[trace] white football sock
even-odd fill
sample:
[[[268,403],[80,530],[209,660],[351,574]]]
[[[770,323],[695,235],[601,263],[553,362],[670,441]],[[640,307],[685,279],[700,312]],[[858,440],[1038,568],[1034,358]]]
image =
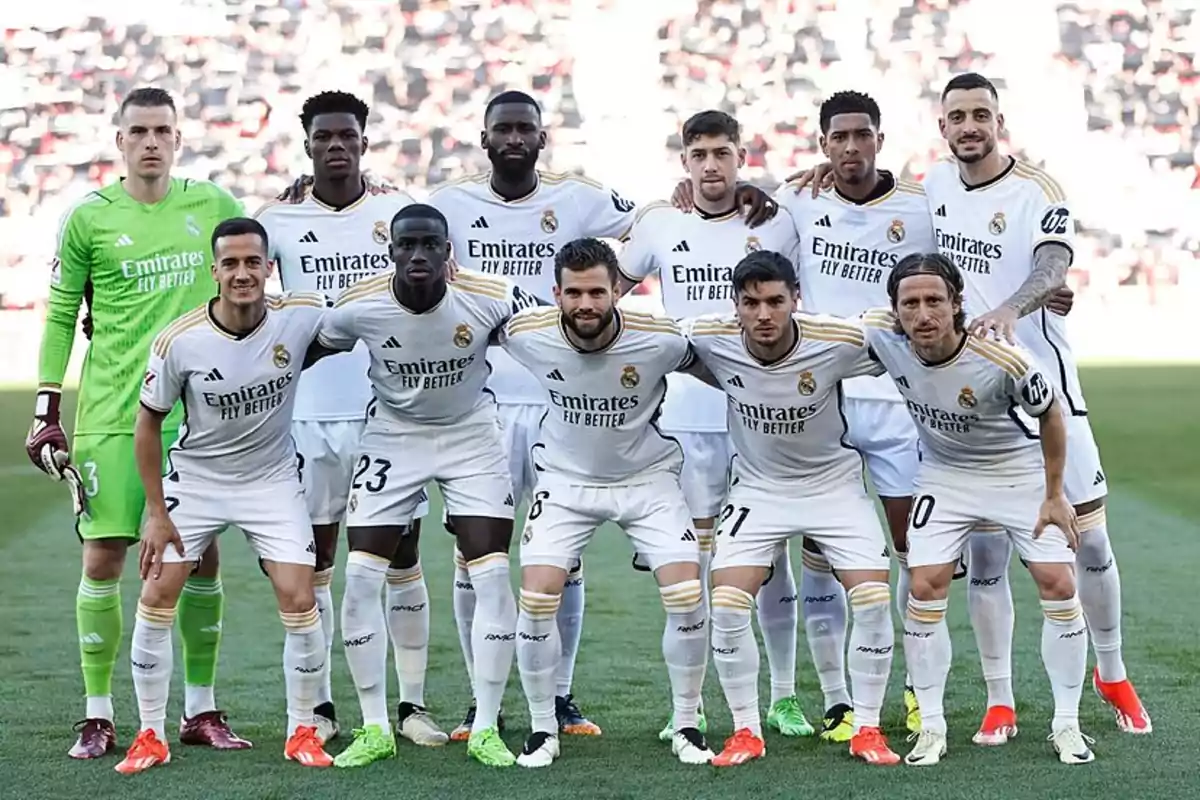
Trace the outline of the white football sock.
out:
[[[200,714],[216,710],[215,695],[214,687],[210,685],[199,685],[185,684],[185,706],[184,717],[193,718]]]
[[[1106,527],[1106,513],[1103,507],[1078,518],[1078,526],[1081,533],[1080,545],[1076,555],[1078,593],[1090,631],[1101,681],[1114,682],[1125,680],[1127,676],[1122,654],[1122,631],[1121,627],[1122,605],[1120,577]]]
[[[515,648],[517,609],[511,586],[509,561],[507,553],[492,553],[469,562],[467,566],[477,599],[472,629],[472,648],[474,655],[474,684],[477,707],[472,733],[496,726],[505,688],[512,663]]]
[[[777,549],[770,580],[761,587],[756,598],[758,624],[761,632],[769,666],[771,687],[771,704],[796,694],[795,684],[798,616],[797,605],[797,589],[790,561],[788,548],[785,544]]]
[[[1086,672],[1087,650],[1087,628],[1078,596],[1062,601],[1041,600],[1044,617],[1041,648],[1042,659],[1050,680],[1055,706],[1052,730],[1057,731],[1064,727],[1078,724],[1079,706]]]
[[[824,709],[828,710],[838,704],[852,705],[847,689],[845,667],[847,606],[844,588],[834,576],[827,560],[822,556],[804,549],[802,553],[802,565],[799,597],[802,601],[806,635],[814,667],[817,673],[824,697]]]
[[[574,672],[581,636],[585,602],[585,590],[583,566],[581,561],[578,570],[568,574],[561,597],[557,618],[557,625],[562,651],[556,674],[556,695],[565,697],[571,693]]]
[[[987,686],[987,707],[1002,706],[1015,707],[1012,683],[1011,660],[1015,614],[1008,572],[1012,551],[1012,543],[1006,531],[981,530],[977,528],[969,535],[968,584],[968,611],[980,656],[983,676]]]
[[[555,707],[555,677],[562,655],[559,628],[555,618],[560,602],[560,596],[535,593],[522,589],[520,593],[520,610],[518,615],[516,652],[521,684],[529,705],[532,731],[557,735],[558,729]]]
[[[381,597],[389,565],[388,560],[365,552],[350,551],[345,571],[345,583],[341,614],[341,628],[347,663],[359,697],[364,726],[378,725],[387,730],[390,724],[387,697],[387,646],[386,623]]]
[[[906,658],[920,709],[923,730],[946,734],[946,724],[943,705],[945,688],[952,657],[952,647],[945,619],[947,600],[920,601],[910,597],[906,613],[904,646]]]
[[[896,550],[895,554],[897,558],[898,566],[895,598],[895,607],[903,627],[906,616],[908,599],[910,591],[910,574],[907,562],[907,552]],[[912,681],[906,665],[904,683],[905,687],[911,687]]]
[[[891,615],[890,590],[886,582],[865,582],[856,586],[847,593],[853,615],[853,623],[850,635],[848,663],[854,701],[854,731],[870,727],[880,727],[880,717],[893,657],[894,631]]]
[[[389,569],[386,574],[387,590],[386,600],[388,628],[392,645],[401,702],[408,702],[423,707],[430,631],[429,598],[420,563],[409,569]]]
[[[476,603],[476,594],[464,559],[456,547],[454,555],[455,565],[453,592],[453,611],[469,682],[474,696],[474,662],[472,646],[472,628]]]
[[[662,649],[670,680],[674,707],[673,722],[676,730],[696,727],[708,652],[708,640],[705,609],[702,600],[701,581],[695,578],[659,588],[660,596],[667,615],[662,643]]]
[[[314,709],[316,696],[328,667],[325,660],[324,635],[318,609],[315,604],[309,611],[292,614],[280,612],[280,616],[285,629],[285,636],[283,653],[289,737],[301,726],[314,726]],[[384,727],[388,725],[385,712]]]
[[[176,612],[174,608],[152,608],[138,602],[130,653],[133,681],[139,709],[140,729],[154,731],[160,742],[167,743],[165,724],[170,682],[173,669],[173,652],[172,629]]]
[[[332,581],[335,569],[331,568],[314,573],[314,591],[317,607],[321,617],[321,625],[325,642],[326,664],[323,681],[317,692],[317,706],[332,702],[331,679],[332,650],[335,633],[335,612],[332,590]]]
[[[712,648],[714,665],[733,718],[734,731],[747,728],[756,736],[761,737],[762,733],[758,696],[759,649],[753,633],[752,622],[753,597],[739,588],[727,586],[715,586],[711,593]]]

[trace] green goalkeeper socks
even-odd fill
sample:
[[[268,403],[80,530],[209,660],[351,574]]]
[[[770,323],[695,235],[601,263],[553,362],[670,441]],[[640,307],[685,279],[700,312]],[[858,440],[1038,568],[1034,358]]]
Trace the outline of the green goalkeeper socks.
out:
[[[224,599],[220,578],[206,578],[193,576],[187,580],[178,604],[177,615],[183,646],[185,682],[190,686],[205,686],[210,687],[214,685],[221,633]]]
[[[122,615],[119,580],[94,581],[83,576],[77,592],[76,614],[81,656],[81,664],[87,696],[91,698],[109,697],[111,693],[112,678],[122,636]]]

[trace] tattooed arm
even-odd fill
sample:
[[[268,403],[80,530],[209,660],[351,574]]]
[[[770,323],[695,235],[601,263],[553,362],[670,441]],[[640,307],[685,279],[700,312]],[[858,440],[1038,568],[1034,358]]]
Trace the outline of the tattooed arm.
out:
[[[1029,276],[1012,296],[1005,301],[1004,305],[1014,309],[1020,317],[1026,316],[1044,305],[1054,291],[1066,283],[1067,273],[1073,259],[1072,251],[1067,245],[1057,242],[1045,242],[1035,251],[1033,269]]]

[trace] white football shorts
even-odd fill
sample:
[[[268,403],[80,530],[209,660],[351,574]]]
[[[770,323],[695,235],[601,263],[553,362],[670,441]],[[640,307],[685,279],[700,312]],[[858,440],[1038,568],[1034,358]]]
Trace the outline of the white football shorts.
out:
[[[1067,430],[1067,460],[1064,476],[1064,491],[1069,501],[1076,506],[1107,496],[1107,479],[1102,467],[1100,455],[1090,424],[1088,417],[1071,415],[1068,410],[1066,418]]]
[[[834,570],[890,570],[890,558],[883,530],[872,499],[860,482],[856,481],[818,494],[800,495],[794,486],[751,485],[742,479],[730,488],[727,504],[718,523],[711,570],[734,567],[770,567],[778,551],[790,538],[807,536],[816,543]]]
[[[848,427],[847,442],[863,455],[873,485],[879,497],[906,498],[912,496],[913,484],[919,463],[917,430],[903,403],[888,400],[847,398],[842,406]]]
[[[1062,530],[1050,525],[1037,540],[1033,538],[1033,530],[1044,495],[1044,478],[1040,471],[1017,478],[998,478],[926,462],[918,472],[908,532],[908,564],[909,568],[945,564],[958,561],[966,546],[970,532],[981,523],[995,523],[1006,530],[1021,558],[1028,563],[1074,563],[1075,557]]]
[[[730,467],[733,451],[728,433],[708,432],[682,432],[669,434],[680,442],[685,456],[680,481],[689,511],[693,519],[705,519],[717,516],[723,506],[729,485]]]
[[[447,515],[513,519],[515,506],[507,458],[503,449],[502,436],[495,405],[482,405],[458,422],[448,425],[416,425],[410,421],[396,421],[380,406],[366,424],[352,473],[347,519],[347,527],[360,527],[410,524],[425,497],[424,488],[431,481],[436,481],[441,491]]]
[[[652,571],[667,564],[684,562],[700,564],[699,546],[677,476],[668,472],[655,472],[635,480],[604,486],[581,486],[542,472],[527,515],[521,539],[520,561],[522,566],[553,566],[570,571],[578,562],[598,526],[610,521],[621,527]]]
[[[508,460],[514,499],[519,504],[532,495],[537,478],[532,456],[532,449],[539,439],[541,422],[546,413],[545,405],[527,404],[501,404],[497,408],[503,435],[503,444]]]
[[[292,432],[298,456],[299,471],[304,488],[308,510],[313,525],[340,523],[344,518],[356,462],[356,456],[365,426],[364,420],[309,421],[293,421]],[[428,514],[429,506],[426,500],[416,509],[415,518],[422,518]]]
[[[315,546],[303,488],[298,480],[250,481],[235,485],[215,485],[210,481],[198,480],[176,470],[173,481],[164,477],[163,486],[168,511],[184,545],[185,553],[182,557],[169,545],[163,557],[165,563],[198,562],[212,542],[229,526],[241,528],[260,560],[313,566],[315,562]]]

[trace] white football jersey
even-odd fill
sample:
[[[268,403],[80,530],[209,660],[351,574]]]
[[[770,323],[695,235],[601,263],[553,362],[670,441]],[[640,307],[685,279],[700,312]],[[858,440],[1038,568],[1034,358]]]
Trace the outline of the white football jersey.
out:
[[[736,314],[713,315],[692,320],[688,325],[689,338],[698,358],[719,381],[725,393],[730,436],[735,450],[734,477],[759,485],[787,485],[809,494],[852,481],[862,481],[862,457],[845,443],[846,421],[841,410],[842,393],[841,382],[851,377],[882,374],[882,368],[870,354],[863,327],[858,321],[802,312],[793,316],[798,338],[795,346],[785,357],[767,366],[748,352]]]
[[[344,209],[336,209],[321,202],[309,191],[300,204],[270,203],[255,215],[268,233],[270,258],[275,261],[280,284],[285,290],[323,293],[329,303],[361,280],[392,269],[388,252],[390,223],[396,212],[415,201],[408,195],[400,191],[366,192],[359,200]],[[300,381],[294,419],[307,421],[362,420],[371,395],[367,373],[369,358],[365,345],[359,345],[353,352],[322,360],[305,372]]]
[[[598,352],[581,352],[566,337],[558,307],[525,310],[510,321],[502,335],[503,348],[536,377],[545,392],[539,401],[548,405],[532,455],[536,469],[586,485],[620,483],[652,471],[680,472],[683,452],[677,441],[662,434],[656,424],[666,390],[666,374],[691,365],[693,355],[687,340],[673,320],[625,311],[616,312],[620,331],[611,345]]]
[[[465,268],[505,278],[525,292],[548,303],[553,299],[555,255],[564,244],[582,237],[624,238],[632,226],[636,207],[614,191],[584,177],[538,171],[538,185],[530,195],[509,202],[491,190],[491,173],[477,174],[436,187],[427,201],[447,216],[455,260]],[[537,380],[520,367],[499,347],[490,354],[493,370],[488,384],[500,404],[540,404],[544,398]]]
[[[804,310],[846,318],[856,317],[869,308],[888,307],[887,282],[892,269],[906,254],[937,251],[924,190],[919,185],[893,178],[889,172],[879,172],[891,187],[874,199],[859,203],[841,195],[836,189],[825,189],[815,200],[807,190],[797,194],[792,184],[781,186],[774,199],[791,214],[803,244],[794,260],[801,288],[801,303]],[[876,378],[860,377],[846,381],[844,387],[847,398],[901,400],[892,382],[885,376]]]
[[[1032,470],[1042,470],[1043,462],[1037,424],[1033,419],[1045,413],[1053,401],[1054,387],[1035,359],[1025,348],[967,335],[954,355],[940,364],[927,364],[914,353],[906,336],[895,332],[895,316],[887,309],[873,309],[864,315],[869,346],[899,389],[918,431],[922,461],[988,475],[1025,476]]]
[[[792,259],[798,246],[796,228],[786,211],[780,211],[773,219],[752,230],[736,211],[717,218],[706,218],[697,213],[685,214],[666,203],[649,204],[638,214],[629,241],[621,253],[621,271],[631,280],[639,282],[657,271],[662,289],[662,301],[667,314],[677,319],[715,313],[727,313],[733,309],[732,271],[747,254],[758,250],[776,251]],[[675,432],[726,432],[725,400],[719,391],[687,375],[672,376],[662,419],[664,430]]]
[[[333,350],[348,350],[364,342],[369,352],[369,380],[378,403],[377,411],[401,422],[428,424],[452,424],[482,405],[495,402],[485,389],[488,373],[486,357],[490,335],[509,320],[522,299],[511,284],[501,279],[460,269],[456,281],[449,283],[443,300],[426,313],[414,313],[400,304],[392,291],[392,272],[364,280],[341,296],[326,316],[318,337],[320,344]]]
[[[306,352],[317,335],[327,309],[322,294],[294,293],[267,298],[267,313],[259,326],[247,334],[235,335],[222,328],[211,315],[209,304],[182,316],[159,333],[154,342],[140,393],[141,404],[165,414],[182,398],[186,416],[178,440],[169,450],[170,469],[220,484],[241,484],[296,476],[297,461],[290,429],[298,382]]]
[[[1032,273],[1036,248],[1046,242],[1056,242],[1073,249],[1075,222],[1061,187],[1042,170],[1014,158],[1006,171],[989,183],[969,188],[962,182],[956,162],[952,159],[936,163],[925,177],[924,184],[940,252],[957,262],[965,282],[964,302],[969,319],[1002,305]],[[1049,376],[1066,400],[1070,414],[1082,415],[1087,413],[1076,364],[1066,333],[1066,318],[1040,309],[1018,321],[1016,339],[1050,369]]]

